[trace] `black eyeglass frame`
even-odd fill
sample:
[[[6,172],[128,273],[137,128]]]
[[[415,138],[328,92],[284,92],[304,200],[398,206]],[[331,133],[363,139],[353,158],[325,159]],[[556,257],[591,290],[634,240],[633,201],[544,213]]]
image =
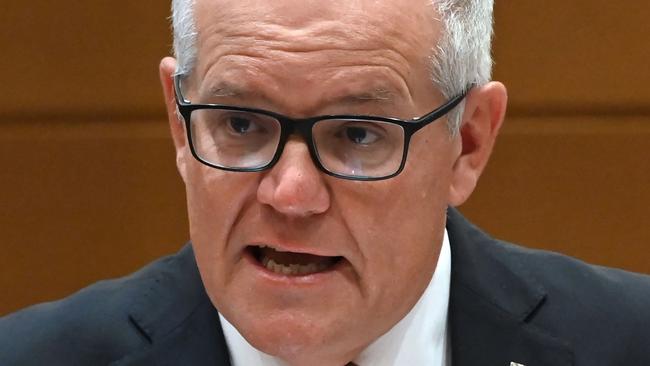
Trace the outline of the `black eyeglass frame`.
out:
[[[310,155],[317,168],[328,175],[347,180],[372,181],[388,179],[399,175],[405,167],[411,136],[416,132],[450,112],[454,108],[464,99],[471,87],[462,93],[454,97],[428,114],[409,120],[403,120],[398,118],[364,115],[323,115],[305,118],[292,118],[275,112],[255,108],[216,104],[193,104],[182,95],[181,88],[181,75],[174,75],[175,98],[178,110],[184,121],[188,141],[191,153],[198,161],[208,166],[222,170],[238,172],[260,172],[271,168],[279,161],[289,136],[296,132],[304,139],[307,144]],[[392,174],[376,177],[338,174],[329,170],[321,163],[312,135],[312,129],[315,124],[323,120],[354,121],[375,121],[399,125],[404,130],[404,142],[402,158],[399,168]],[[191,115],[194,110],[211,109],[255,113],[274,118],[280,123],[280,138],[273,158],[263,166],[251,168],[236,168],[218,165],[204,159],[195,151],[191,130]]]

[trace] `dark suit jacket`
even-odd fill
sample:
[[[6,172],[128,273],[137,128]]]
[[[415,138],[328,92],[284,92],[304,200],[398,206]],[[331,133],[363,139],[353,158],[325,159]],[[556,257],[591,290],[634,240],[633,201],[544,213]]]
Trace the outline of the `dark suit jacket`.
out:
[[[509,366],[511,361],[530,366],[650,365],[650,277],[617,270],[592,266],[558,254],[526,249],[492,239],[465,220],[456,210],[450,210],[448,224],[452,255],[450,320],[453,366],[500,365]],[[217,313],[205,293],[197,269],[192,250],[189,244],[177,254],[157,261],[125,278],[100,282],[60,301],[38,305],[0,319],[0,365],[121,365],[229,365],[229,356]]]

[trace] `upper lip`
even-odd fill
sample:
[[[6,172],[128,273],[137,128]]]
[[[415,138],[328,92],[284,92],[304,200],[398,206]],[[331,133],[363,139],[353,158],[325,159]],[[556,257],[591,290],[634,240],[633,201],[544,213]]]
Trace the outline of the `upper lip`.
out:
[[[335,257],[342,256],[338,253],[334,253],[330,250],[325,249],[316,247],[310,245],[290,244],[281,244],[265,241],[256,241],[251,243],[247,246],[268,247],[280,252],[287,252],[307,254],[325,257]]]

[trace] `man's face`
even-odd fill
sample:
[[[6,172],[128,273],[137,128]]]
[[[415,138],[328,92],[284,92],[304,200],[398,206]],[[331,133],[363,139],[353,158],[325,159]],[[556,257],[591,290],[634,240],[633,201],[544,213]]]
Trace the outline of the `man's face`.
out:
[[[307,354],[316,359],[337,361],[330,356],[349,357],[388,330],[411,309],[430,281],[435,268],[442,239],[455,159],[460,151],[459,140],[450,138],[444,118],[413,135],[404,171],[395,178],[373,182],[348,181],[326,175],[315,168],[303,139],[294,136],[288,141],[280,161],[271,169],[260,173],[225,172],[202,165],[191,156],[187,148],[179,150],[178,165],[186,184],[191,236],[200,272],[209,297],[218,309],[257,349],[295,361]],[[426,114],[446,101],[430,80],[429,58],[440,34],[435,14],[426,1],[302,1],[204,0],[197,3],[195,12],[198,29],[198,62],[186,88],[185,97],[193,103],[219,103],[267,109],[294,117],[330,114],[365,114],[398,117],[406,119]],[[301,276],[277,273],[264,267],[265,255],[283,263],[320,264],[322,271]],[[298,256],[291,253],[307,253],[313,256]]]

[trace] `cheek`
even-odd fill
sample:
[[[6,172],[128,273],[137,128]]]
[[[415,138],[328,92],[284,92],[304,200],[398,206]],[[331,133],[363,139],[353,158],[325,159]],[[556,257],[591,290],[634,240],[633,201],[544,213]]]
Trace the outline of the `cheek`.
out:
[[[441,238],[444,227],[450,174],[441,172],[437,175],[434,161],[424,166],[409,166],[397,177],[384,182],[366,183],[353,193],[340,200],[345,219],[361,243],[365,243],[370,248],[361,248],[365,251],[380,249],[378,254],[384,254],[389,258],[399,260],[411,254],[429,250],[432,242],[437,243],[437,239]]]
[[[233,173],[208,167],[198,163],[188,164],[186,189],[188,208],[188,212],[192,233],[200,234],[204,231],[213,233],[212,235],[221,233],[225,234],[222,229],[230,227],[247,199],[254,190],[254,174]]]
[[[432,180],[406,174],[401,178],[396,178],[393,182],[387,181],[386,185],[364,183],[363,189],[359,189],[340,199],[342,215],[357,245],[363,261],[360,271],[367,274],[366,285],[375,287],[390,288],[392,283],[411,283],[413,279],[430,277],[436,262],[439,248],[444,230],[446,206],[444,185]]]
[[[246,187],[254,187],[254,175],[231,173],[196,164],[188,164],[186,190],[190,234],[198,265],[206,286],[210,289],[212,283],[218,278],[226,278],[220,274],[228,271],[228,244],[232,229],[252,190]]]
[[[385,319],[386,324],[393,324],[406,314],[418,300],[431,280],[437,262],[444,225],[444,211],[440,216],[428,215],[420,222],[416,212],[403,210],[415,199],[402,197],[403,199],[384,203],[389,206],[374,212],[374,216],[367,217],[357,223],[361,226],[366,226],[367,230],[357,227],[352,229],[363,257],[363,264],[360,269],[360,284],[367,301],[366,306],[371,309],[374,317]],[[429,223],[423,226],[424,220]]]
[[[202,244],[205,238],[213,235],[217,232],[222,231],[219,224],[224,222],[223,217],[232,211],[220,208],[230,204],[224,199],[231,196],[222,191],[227,190],[228,184],[228,179],[226,179],[226,172],[216,170],[212,171],[206,169],[192,164],[187,171],[187,178],[186,187],[188,211],[191,238],[197,244]]]

